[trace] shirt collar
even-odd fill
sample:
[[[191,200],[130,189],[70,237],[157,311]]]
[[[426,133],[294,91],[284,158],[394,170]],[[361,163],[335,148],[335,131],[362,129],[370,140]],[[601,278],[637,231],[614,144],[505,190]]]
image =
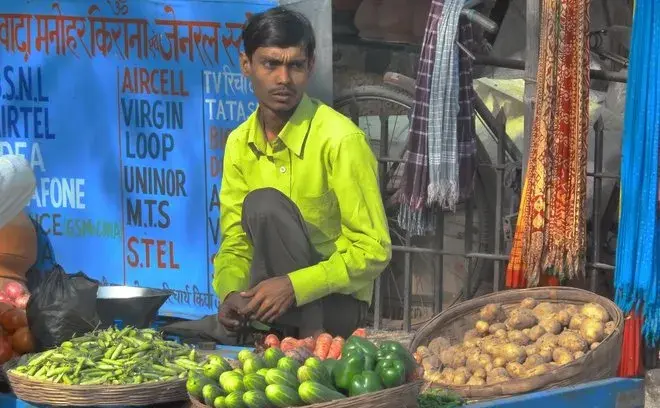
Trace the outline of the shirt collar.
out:
[[[318,107],[317,103],[304,94],[298,106],[289,120],[279,134],[278,137],[292,152],[301,157],[309,130],[314,116]],[[254,122],[250,125],[251,130],[248,139],[248,143],[264,155],[267,149],[265,134],[259,119],[257,110],[250,119]]]

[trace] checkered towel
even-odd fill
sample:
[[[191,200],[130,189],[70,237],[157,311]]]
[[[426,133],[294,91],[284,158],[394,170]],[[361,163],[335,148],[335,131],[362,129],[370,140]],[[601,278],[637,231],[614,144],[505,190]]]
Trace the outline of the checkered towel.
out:
[[[415,102],[413,109],[407,149],[404,158],[404,169],[402,182],[397,198],[401,204],[398,220],[400,226],[414,235],[423,235],[434,230],[433,209],[426,206],[429,180],[429,102],[431,98],[431,85],[436,57],[436,48],[439,24],[443,14],[445,0],[433,0],[428,18],[417,72]],[[467,54],[461,51],[458,67],[459,71],[459,88],[458,97],[460,106],[457,123],[457,145],[459,190],[460,198],[466,198],[471,194],[475,169],[475,160],[476,146],[473,103],[475,96],[472,86],[472,62]],[[464,18],[460,20],[459,40],[467,49],[474,49],[474,43],[471,24]]]

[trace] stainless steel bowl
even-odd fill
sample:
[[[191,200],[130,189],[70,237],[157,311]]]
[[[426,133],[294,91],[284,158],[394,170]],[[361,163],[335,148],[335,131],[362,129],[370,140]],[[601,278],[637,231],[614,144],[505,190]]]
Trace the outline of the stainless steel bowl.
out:
[[[148,327],[157,315],[159,309],[167,300],[173,292],[164,290],[126,286],[99,286],[97,294],[97,310],[103,327],[109,327],[119,320],[125,325],[130,325],[139,328],[144,328]]]

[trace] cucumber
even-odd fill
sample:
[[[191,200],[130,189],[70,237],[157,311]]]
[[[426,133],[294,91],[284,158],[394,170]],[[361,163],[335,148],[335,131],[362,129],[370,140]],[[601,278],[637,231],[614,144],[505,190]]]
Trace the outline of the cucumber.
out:
[[[300,406],[304,405],[303,401],[300,398],[297,391],[294,389],[286,386],[273,384],[266,387],[265,394],[268,400],[274,405],[279,408],[283,408],[290,407]]]
[[[323,403],[345,398],[346,396],[323,385],[316,382],[306,381],[301,384],[298,390],[301,399],[308,404],[312,404]]]
[[[225,371],[229,371],[233,369],[232,368],[228,361],[226,360],[222,357],[218,355],[214,355],[212,354],[207,357],[208,363],[206,364],[211,364],[222,367],[224,372]]]
[[[255,357],[255,355],[252,351],[245,349],[243,350],[242,350],[238,353],[237,357],[241,364],[243,364],[247,359]]]
[[[285,357],[284,353],[278,348],[271,347],[265,351],[263,355],[263,360],[265,361],[267,368],[276,368],[278,362],[281,358]]]
[[[266,373],[268,372],[269,368],[264,368],[259,370],[258,369],[257,374],[258,374],[264,377],[265,377]]]
[[[227,406],[225,402],[226,398],[225,396],[218,396],[214,401],[213,405],[211,405],[215,408],[226,408]]]
[[[264,391],[267,385],[265,378],[262,375],[254,373],[256,374],[248,374],[243,378],[243,382],[246,390]]]
[[[304,366],[305,366],[313,368],[318,368],[322,366],[322,361],[319,359],[315,357],[310,357],[305,361]]]
[[[327,359],[323,361],[322,361],[321,365],[327,370],[329,375],[332,376],[334,368],[338,361],[339,360]]]
[[[228,395],[225,399],[225,404],[227,408],[246,408],[246,406],[244,402],[243,401],[243,392],[233,392]]]
[[[203,366],[203,373],[205,377],[210,379],[214,381],[218,381],[219,377],[222,373],[227,371],[223,365],[211,363],[209,362]],[[231,370],[231,367],[228,369]]]
[[[219,396],[223,396],[224,394],[223,390],[217,385],[213,384],[205,384],[202,390],[203,399],[206,405],[211,406],[214,404],[215,399]]]
[[[186,389],[190,395],[198,399],[203,399],[203,387],[212,381],[196,373],[191,373],[188,378],[186,382]]]
[[[279,385],[284,385],[294,389],[297,389],[300,384],[296,376],[289,372],[278,369],[270,369],[267,373],[265,378],[266,382],[270,385],[274,384]]]
[[[294,375],[296,375],[298,370],[301,365],[298,361],[292,358],[288,357],[283,357],[278,361],[277,366],[278,369],[289,372]]]
[[[227,393],[231,393],[239,391],[241,392],[246,391],[243,382],[243,377],[238,374],[234,372],[225,372],[220,376],[219,381],[221,388]]]
[[[315,368],[307,366],[303,366],[299,368],[297,377],[300,383],[307,381],[311,381],[330,386],[332,385],[331,378],[327,372],[324,367]]]
[[[259,357],[254,357],[246,360],[243,364],[243,370],[245,374],[252,374],[263,368],[266,368],[266,363]]]
[[[243,394],[243,401],[245,405],[249,408],[267,408],[271,406],[264,392],[260,391],[252,390],[253,391],[248,391]]]

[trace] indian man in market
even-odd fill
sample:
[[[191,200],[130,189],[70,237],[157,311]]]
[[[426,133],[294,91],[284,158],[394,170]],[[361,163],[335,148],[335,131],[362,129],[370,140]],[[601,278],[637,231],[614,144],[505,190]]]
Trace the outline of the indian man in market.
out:
[[[251,80],[259,108],[228,137],[225,151],[220,199],[222,245],[214,260],[215,273],[213,286],[221,302],[218,319],[227,330],[234,331],[247,319],[291,329],[301,338],[324,330],[334,335],[349,336],[364,320],[373,295],[373,283],[389,262],[391,255],[391,241],[377,178],[376,161],[364,133],[346,117],[307,95],[305,90],[314,66],[315,38],[310,22],[298,13],[277,7],[251,17],[242,34],[244,51],[241,55],[241,70]]]

